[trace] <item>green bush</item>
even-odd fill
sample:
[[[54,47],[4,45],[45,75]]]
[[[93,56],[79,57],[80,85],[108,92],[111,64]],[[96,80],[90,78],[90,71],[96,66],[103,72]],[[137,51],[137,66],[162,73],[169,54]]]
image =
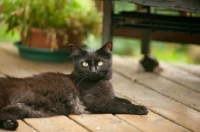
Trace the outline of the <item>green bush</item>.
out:
[[[80,0],[82,1],[76,0],[1,0],[2,4],[4,8],[3,12],[0,16],[3,22],[7,24],[7,31],[13,31],[17,29],[17,31],[25,33],[27,36],[31,28],[35,28],[44,29],[49,33],[54,34],[58,33],[62,35],[68,31],[72,31],[75,35],[79,35],[83,38],[90,34],[97,36],[101,33],[101,13],[97,11],[93,4],[92,0]],[[48,36],[54,36],[50,35]]]

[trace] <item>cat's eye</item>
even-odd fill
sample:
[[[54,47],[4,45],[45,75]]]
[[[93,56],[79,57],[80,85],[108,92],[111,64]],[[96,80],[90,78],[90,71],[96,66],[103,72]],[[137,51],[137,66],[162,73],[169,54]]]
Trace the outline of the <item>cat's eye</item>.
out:
[[[87,62],[83,62],[82,65],[86,67],[88,66],[88,63]]]
[[[98,66],[102,66],[103,64],[102,60],[101,62],[100,60],[98,63]]]

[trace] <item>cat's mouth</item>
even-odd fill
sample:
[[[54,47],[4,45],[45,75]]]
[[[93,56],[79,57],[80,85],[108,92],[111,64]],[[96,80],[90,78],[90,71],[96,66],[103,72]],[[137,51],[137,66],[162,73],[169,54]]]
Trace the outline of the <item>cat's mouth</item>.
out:
[[[89,80],[98,80],[102,78],[102,77],[97,74],[90,74],[88,77]]]

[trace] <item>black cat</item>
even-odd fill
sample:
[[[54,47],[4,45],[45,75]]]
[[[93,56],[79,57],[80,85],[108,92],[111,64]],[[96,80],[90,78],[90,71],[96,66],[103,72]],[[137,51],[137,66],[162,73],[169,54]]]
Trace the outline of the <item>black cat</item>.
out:
[[[71,74],[67,75],[60,73],[43,73],[32,77],[22,78],[16,78],[12,77],[0,78],[0,127],[9,130],[15,130],[18,126],[17,119],[30,118],[42,117],[46,117],[60,115],[78,114],[91,113],[101,113],[124,114],[135,114],[142,115],[148,113],[147,109],[143,106],[134,105],[129,101],[125,99],[116,97],[113,90],[110,80],[112,76],[112,43],[108,42],[102,47],[98,50],[94,51],[86,51],[75,46],[71,43],[70,48],[74,62],[74,70]]]

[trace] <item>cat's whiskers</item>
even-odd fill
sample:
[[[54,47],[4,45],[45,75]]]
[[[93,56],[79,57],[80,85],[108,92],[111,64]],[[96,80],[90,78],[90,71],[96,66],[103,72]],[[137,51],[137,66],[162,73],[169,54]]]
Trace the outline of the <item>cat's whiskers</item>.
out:
[[[85,75],[79,82],[77,85],[78,86],[86,77]]]
[[[82,73],[81,75],[75,78],[74,81],[75,83],[76,81],[76,80],[80,78],[85,77],[84,73],[83,75]]]
[[[74,83],[78,78],[77,76],[74,80]]]

